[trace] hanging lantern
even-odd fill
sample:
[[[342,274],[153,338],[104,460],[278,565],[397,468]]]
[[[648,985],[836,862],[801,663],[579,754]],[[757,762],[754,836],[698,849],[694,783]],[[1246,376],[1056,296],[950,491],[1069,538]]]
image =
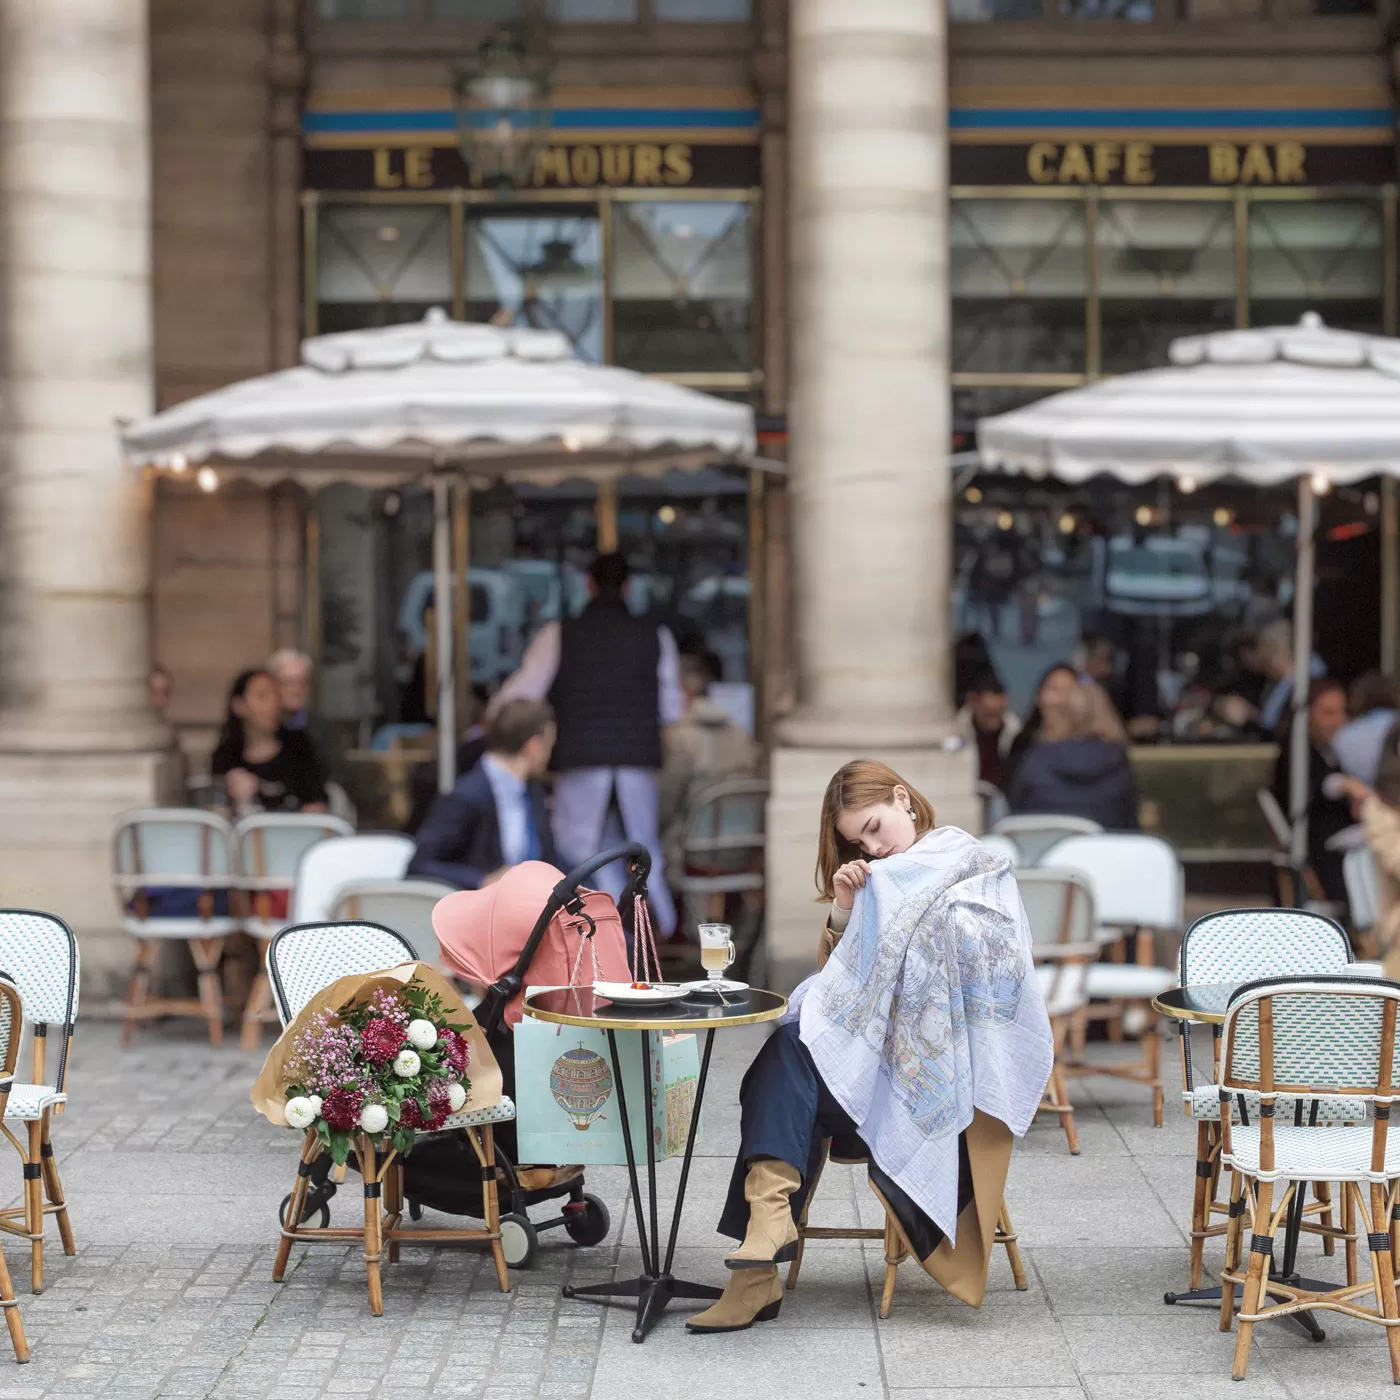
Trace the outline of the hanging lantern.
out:
[[[531,50],[521,32],[507,27],[481,45],[476,66],[459,72],[456,82],[456,108],[459,146],[472,174],[473,182],[502,188],[530,180],[538,154],[547,146],[553,117],[547,62]]]

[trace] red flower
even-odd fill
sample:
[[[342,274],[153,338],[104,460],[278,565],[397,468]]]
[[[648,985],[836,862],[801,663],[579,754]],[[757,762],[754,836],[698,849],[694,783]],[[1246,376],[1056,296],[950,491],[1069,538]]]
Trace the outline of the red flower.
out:
[[[408,1099],[402,1102],[399,1123],[399,1127],[413,1129],[426,1129],[429,1121],[424,1117],[419,1101],[415,1099]]]
[[[336,1088],[323,1098],[322,1115],[329,1127],[339,1131],[351,1131],[358,1128],[364,1095],[357,1089]]]
[[[369,1021],[361,1033],[361,1048],[364,1055],[372,1064],[381,1065],[391,1062],[405,1043],[404,1030],[386,1018],[376,1018]]]
[[[458,1033],[450,1029],[445,1029],[440,1032],[439,1041],[446,1063],[459,1074],[466,1070],[469,1060],[469,1047],[467,1041]]]

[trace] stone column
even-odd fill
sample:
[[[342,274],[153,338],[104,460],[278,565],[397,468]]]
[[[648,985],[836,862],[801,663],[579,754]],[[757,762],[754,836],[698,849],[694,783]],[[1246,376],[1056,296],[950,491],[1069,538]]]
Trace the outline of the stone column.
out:
[[[768,975],[787,986],[810,969],[822,913],[812,903],[819,803],[830,774],[853,756],[881,757],[932,799],[942,824],[976,822],[971,756],[943,747],[951,735],[950,517],[945,12],[941,0],[803,0],[791,10],[792,383],[790,409],[799,708],[782,726],[773,762],[768,861]]]
[[[169,739],[148,703],[148,489],[118,454],[117,421],[150,412],[152,396],[147,0],[76,0],[60,5],[0,0],[0,334],[4,436],[0,441],[0,513],[6,621],[0,675],[0,903],[34,905],[63,915],[82,936],[118,924],[109,878],[111,819],[126,806],[152,802]]]

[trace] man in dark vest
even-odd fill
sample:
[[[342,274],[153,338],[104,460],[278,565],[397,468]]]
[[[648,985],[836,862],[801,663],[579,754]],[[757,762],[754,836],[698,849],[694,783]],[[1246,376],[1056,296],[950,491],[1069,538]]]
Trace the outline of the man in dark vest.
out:
[[[662,767],[661,729],[679,720],[685,711],[677,646],[670,631],[629,612],[623,597],[630,570],[621,553],[597,555],[589,571],[591,601],[577,618],[545,624],[528,647],[519,669],[494,697],[488,716],[510,699],[550,699],[559,729],[552,764],[557,775],[553,829],[560,864],[567,870],[622,837],[646,845],[654,862],[648,886],[656,931],[663,936],[675,931],[676,913],[668,886],[658,828],[658,770]],[[599,885],[618,898],[625,884],[620,865],[600,873]]]

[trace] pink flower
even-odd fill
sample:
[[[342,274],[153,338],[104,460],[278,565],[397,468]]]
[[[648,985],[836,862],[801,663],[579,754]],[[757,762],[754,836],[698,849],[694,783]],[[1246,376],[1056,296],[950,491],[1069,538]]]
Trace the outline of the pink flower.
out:
[[[438,1042],[447,1065],[459,1074],[468,1067],[470,1056],[469,1044],[463,1036],[451,1029],[444,1029],[440,1033]]]

